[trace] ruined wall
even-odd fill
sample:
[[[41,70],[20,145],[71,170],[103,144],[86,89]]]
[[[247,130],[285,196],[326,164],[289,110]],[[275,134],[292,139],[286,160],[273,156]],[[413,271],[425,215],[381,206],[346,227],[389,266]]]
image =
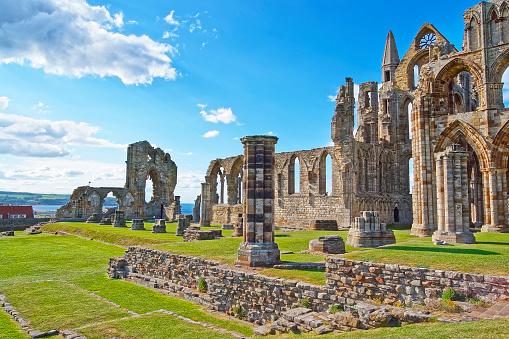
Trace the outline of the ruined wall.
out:
[[[389,303],[399,301],[410,305],[423,302],[426,298],[441,297],[443,290],[452,287],[456,290],[472,297],[491,302],[503,295],[509,296],[509,277],[482,275],[387,264],[355,261],[329,256],[326,260],[326,272],[327,282],[325,286],[319,286],[293,280],[270,277],[233,268],[220,262],[133,246],[128,248],[123,257],[110,259],[109,278],[124,278],[173,292],[210,307],[215,310],[232,314],[232,306],[242,306],[246,311],[247,321],[262,323],[273,320],[272,315],[280,316],[281,312],[300,306],[303,298],[307,298],[315,311],[326,311],[333,305],[345,305],[376,298]],[[206,293],[197,293],[198,279],[204,277],[209,288]]]
[[[213,205],[212,210],[212,217],[213,223],[223,224],[227,224],[236,222],[238,218],[238,214],[243,214],[243,209],[242,204],[238,204],[231,206],[227,204],[216,204],[218,205]]]
[[[85,220],[91,215],[96,213],[101,217],[104,200],[110,192],[117,198],[118,209],[125,211],[126,218],[164,218],[166,208],[170,206],[174,201],[173,193],[177,182],[177,167],[171,159],[170,155],[159,148],[153,148],[148,141],[141,141],[129,145],[127,150],[126,173],[126,182],[123,188],[113,187],[98,187],[82,186],[75,189],[72,194],[68,203],[56,211],[56,218],[64,220]],[[149,202],[145,203],[145,190],[147,180],[152,180],[153,186],[153,195]]]

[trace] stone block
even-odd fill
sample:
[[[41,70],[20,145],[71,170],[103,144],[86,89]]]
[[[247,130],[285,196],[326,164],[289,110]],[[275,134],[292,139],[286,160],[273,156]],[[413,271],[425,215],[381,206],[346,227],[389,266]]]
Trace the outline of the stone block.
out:
[[[127,227],[126,224],[125,212],[122,210],[116,210],[114,214],[114,219],[113,226],[116,227]]]
[[[338,225],[336,220],[313,220],[310,224],[309,228],[310,230],[321,231],[337,231],[338,229]]]
[[[396,242],[394,234],[392,230],[388,229],[386,224],[379,222],[378,212],[374,211],[365,211],[361,213],[363,217],[356,217],[354,223],[349,231],[347,239],[347,244],[353,247],[378,247],[394,243]]]
[[[335,235],[330,235],[326,236],[322,236],[318,239],[314,239],[309,242],[309,252],[315,252],[331,254],[341,254],[346,253],[345,249],[345,245],[343,240],[341,236]]]
[[[165,219],[156,219],[155,223],[152,227],[152,233],[167,233],[165,221]]]
[[[144,223],[143,219],[133,219],[132,222],[131,226],[131,230],[145,230]]]

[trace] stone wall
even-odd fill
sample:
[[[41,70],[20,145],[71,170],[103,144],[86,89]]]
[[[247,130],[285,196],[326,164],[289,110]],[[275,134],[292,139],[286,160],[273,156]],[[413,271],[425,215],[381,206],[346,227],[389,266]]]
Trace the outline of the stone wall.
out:
[[[52,219],[48,218],[32,218],[28,219],[0,219],[0,232],[8,231],[11,230],[18,231],[22,231],[31,226],[33,226],[39,223],[44,222],[48,222]]]
[[[233,205],[233,206],[226,204],[217,204],[212,206],[212,221],[215,223],[223,224],[236,222],[238,218],[238,214],[243,214],[243,205],[241,204]]]
[[[441,297],[442,293],[445,289],[452,288],[465,295],[488,302],[493,302],[502,295],[509,295],[509,277],[485,275],[421,268],[394,264],[374,263],[348,260],[343,258],[327,257],[326,269],[327,286],[338,293],[350,303],[349,299],[360,300],[367,298],[376,298],[391,303],[398,300],[403,301],[407,304],[423,302],[425,298]]]
[[[153,287],[163,289],[193,301],[210,307],[215,310],[232,314],[232,306],[241,306],[246,312],[246,317],[250,322],[263,323],[291,308],[300,307],[303,298],[307,298],[314,311],[325,311],[335,304],[343,305],[376,298],[386,302],[404,301],[408,305],[423,302],[426,297],[440,297],[444,289],[451,287],[472,297],[492,302],[502,295],[509,295],[509,277],[490,276],[386,264],[355,261],[329,256],[326,261],[326,272],[327,282],[325,286],[319,286],[296,281],[266,276],[233,268],[220,262],[133,246],[125,252],[124,257],[110,259],[109,278],[124,278]],[[201,276],[205,279],[209,288],[206,293],[197,293],[198,280]]]
[[[296,194],[281,198],[277,198],[275,205],[275,225],[279,227],[284,226],[299,229],[307,229],[312,221],[317,220],[337,220],[339,228],[346,228],[350,226],[350,221],[349,210],[345,208],[342,197],[329,196],[323,195],[316,196],[307,194]]]

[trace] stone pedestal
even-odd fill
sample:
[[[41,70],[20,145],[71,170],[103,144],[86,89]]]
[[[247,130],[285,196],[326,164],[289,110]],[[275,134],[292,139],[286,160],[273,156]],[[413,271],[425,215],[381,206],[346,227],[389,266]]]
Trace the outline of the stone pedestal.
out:
[[[238,251],[238,259],[237,263],[244,266],[257,267],[267,267],[272,266],[280,262],[280,251],[276,243],[246,243],[244,242],[240,244]]]
[[[273,136],[248,136],[241,139],[244,146],[244,183],[243,206],[244,210],[243,231],[244,241],[239,246],[237,263],[244,266],[257,267],[269,267],[280,262],[280,252],[277,245],[274,241],[274,227],[273,223],[274,203],[274,170],[275,164],[274,151],[278,138]]]
[[[345,244],[343,238],[338,235],[330,235],[326,236],[321,236],[317,239],[314,239],[309,242],[309,252],[315,252],[331,254],[341,254],[346,253],[345,248]]]
[[[232,235],[232,237],[243,237],[243,214],[238,214],[238,220],[235,224],[234,227],[234,231]]]
[[[116,210],[114,215],[114,219],[113,226],[116,227],[127,227],[126,225],[125,212],[122,210]]]
[[[191,219],[192,216],[188,215],[181,214],[180,216],[179,214],[177,221],[177,225],[176,236],[184,236],[185,231],[190,227],[190,223]]]
[[[507,225],[490,225],[486,224],[481,227],[481,232],[485,232],[502,233],[509,233],[509,226]]]
[[[385,245],[392,244],[396,242],[394,234],[392,230],[388,229],[386,223],[379,223],[378,211],[365,211],[361,213],[362,217],[356,217],[352,226],[349,231],[347,239],[347,244],[353,247],[377,247]]]
[[[108,217],[109,218],[104,218],[100,221],[99,225],[112,225],[111,219]]]
[[[98,213],[94,213],[88,217],[86,221],[86,223],[99,223],[100,221],[100,217]]]
[[[337,231],[338,229],[337,221],[335,220],[315,220],[310,223],[309,230],[324,231]]]
[[[157,219],[156,218],[155,223],[152,227],[152,233],[167,233],[166,228],[165,219]]]
[[[132,221],[131,230],[145,230],[144,225],[143,219],[133,219]]]
[[[433,233],[432,238],[436,244],[447,243],[475,243],[475,236],[469,231],[470,221],[470,205],[468,191],[469,182],[467,170],[467,161],[469,153],[463,150],[458,144],[447,147],[445,151],[437,154],[436,161],[437,211],[438,229]]]

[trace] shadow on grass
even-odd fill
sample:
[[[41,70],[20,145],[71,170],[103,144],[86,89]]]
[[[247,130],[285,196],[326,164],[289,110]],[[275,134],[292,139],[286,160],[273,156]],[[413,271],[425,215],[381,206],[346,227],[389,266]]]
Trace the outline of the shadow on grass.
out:
[[[285,234],[276,234],[275,237],[288,237],[291,235]]]
[[[476,244],[483,244],[494,245],[509,246],[509,243],[505,242],[494,242],[476,241]]]
[[[392,246],[384,248],[386,250],[392,250],[411,251],[434,252],[450,253],[461,254],[484,255],[500,255],[500,253],[489,251],[477,249],[468,249],[449,247],[416,247]]]

